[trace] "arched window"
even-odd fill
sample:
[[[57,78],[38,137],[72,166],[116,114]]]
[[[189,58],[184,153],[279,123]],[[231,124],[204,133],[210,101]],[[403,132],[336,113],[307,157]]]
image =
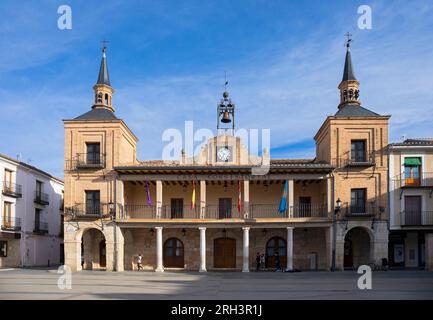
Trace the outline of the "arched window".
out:
[[[107,94],[105,94],[105,104],[108,105],[109,97],[109,95]]]
[[[97,95],[97,103],[101,103],[102,104],[103,95],[100,91]]]

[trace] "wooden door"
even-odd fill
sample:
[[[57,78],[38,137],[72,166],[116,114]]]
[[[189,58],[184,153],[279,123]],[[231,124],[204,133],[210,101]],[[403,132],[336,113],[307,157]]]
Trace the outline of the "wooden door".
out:
[[[106,266],[106,247],[105,240],[101,240],[99,244],[99,263],[101,268],[105,268]]]
[[[179,218],[179,219],[183,218],[183,198],[172,198],[171,201],[171,217],[172,219]]]
[[[287,261],[287,257],[286,255],[287,251],[286,242],[283,238],[279,237],[273,237],[267,242],[266,249],[266,256],[267,260],[266,267],[269,268],[275,268],[280,267],[281,268],[285,268]],[[278,265],[278,259],[279,261],[279,267]]]
[[[232,211],[231,213],[232,205],[232,199],[230,198],[220,198],[219,201],[219,219],[231,218],[232,216]]]
[[[4,202],[4,205],[3,224],[6,228],[10,228],[12,225],[11,211],[12,205],[10,202]]]
[[[421,203],[422,199],[421,196],[405,196],[404,224],[407,225],[421,225]]]
[[[299,197],[299,211],[300,217],[311,217],[311,197]]]
[[[346,238],[344,244],[344,268],[353,268],[353,251],[352,240]]]
[[[12,191],[12,171],[5,169],[4,174],[4,190],[7,191]]]
[[[176,238],[170,238],[165,242],[163,255],[164,267],[175,268],[184,268],[184,246],[181,240],[180,240]]]
[[[214,240],[214,268],[236,268],[236,240],[231,238],[219,238]]]

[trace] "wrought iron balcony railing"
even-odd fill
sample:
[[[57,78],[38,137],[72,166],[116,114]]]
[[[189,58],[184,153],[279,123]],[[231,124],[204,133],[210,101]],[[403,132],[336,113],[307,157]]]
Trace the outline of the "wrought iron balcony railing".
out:
[[[331,164],[337,167],[370,167],[375,165],[376,164],[375,155],[374,153],[369,153],[352,156],[350,152],[345,154],[340,156],[341,157],[334,158],[331,160]]]
[[[38,204],[44,205],[48,205],[49,203],[49,195],[45,193],[38,191],[36,191],[35,194],[34,202]]]
[[[40,220],[41,221],[35,221],[34,229],[33,232],[36,233],[41,233],[43,234],[48,233],[48,223],[44,221]]]
[[[243,219],[244,217],[244,213],[243,206],[240,207],[240,211],[237,205],[233,205],[228,207],[221,207],[218,205],[208,205],[207,204],[206,209],[204,216],[205,219]]]
[[[200,215],[201,209],[198,205],[193,210],[189,204],[182,207],[173,207],[164,205],[158,209],[155,205],[139,204],[127,204],[123,206],[119,206],[119,217],[123,219],[133,218],[134,219],[154,219],[158,218],[165,219],[215,219],[219,220],[228,219],[244,219],[245,209],[243,203],[239,209],[236,204],[226,208],[216,205],[207,205]],[[312,203],[310,204],[296,204],[290,207],[283,213],[279,213],[279,205],[273,204],[253,204],[249,205],[249,218],[255,219],[258,218],[328,218],[328,210],[326,204]],[[159,209],[159,214],[156,213]]]
[[[433,187],[433,172],[422,172],[418,175],[412,176],[408,176],[403,173],[394,177],[393,182],[394,180],[394,187],[397,188],[418,188]]]
[[[326,218],[328,215],[327,206],[326,204],[312,203],[303,203],[299,204],[296,204],[287,208],[286,212],[279,212],[279,205],[269,204],[254,204],[250,205],[250,216],[253,218]]]
[[[1,229],[7,231],[20,231],[21,229],[21,219],[16,217],[4,217],[2,221]]]
[[[73,218],[104,218],[112,216],[114,213],[114,209],[110,207],[109,203],[100,203],[94,204],[96,203],[89,204],[83,203],[79,203],[69,207],[65,207],[64,214]]]
[[[200,207],[196,205],[196,207],[192,209],[191,205],[185,205],[181,207],[171,206],[167,206],[165,210],[163,210],[163,215],[162,213],[161,218],[170,219],[199,219],[200,217]]]
[[[86,169],[100,169],[105,168],[106,163],[106,159],[105,154],[99,153],[77,153],[75,157],[67,162],[66,164],[67,168],[66,167],[67,170]]]
[[[371,202],[367,202],[363,204],[356,204],[344,203],[341,208],[341,212],[346,216],[351,217],[370,217],[374,216],[380,212],[379,208],[375,203]]]
[[[156,205],[138,204],[127,204],[123,206],[123,209],[121,214],[121,218],[147,219],[156,219],[157,215],[157,209]],[[165,212],[165,207],[161,208],[161,212]]]
[[[406,210],[408,211],[403,211],[399,214],[401,214],[401,225],[404,226],[432,226],[433,224],[433,211],[414,211]]]
[[[22,186],[19,184],[12,183],[5,181],[4,183],[3,181],[3,186],[2,191],[3,195],[9,196],[17,198],[21,198],[22,196]]]

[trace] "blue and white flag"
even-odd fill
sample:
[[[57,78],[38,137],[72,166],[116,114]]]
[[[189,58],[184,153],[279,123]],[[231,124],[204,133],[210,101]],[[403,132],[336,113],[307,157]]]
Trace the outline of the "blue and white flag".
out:
[[[279,207],[279,213],[285,213],[287,209],[287,205],[288,187],[288,180],[286,180],[284,186],[283,192]]]

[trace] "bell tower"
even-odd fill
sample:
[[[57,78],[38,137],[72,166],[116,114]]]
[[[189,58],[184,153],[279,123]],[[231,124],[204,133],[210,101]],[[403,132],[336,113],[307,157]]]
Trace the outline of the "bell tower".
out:
[[[107,49],[106,45],[107,41],[103,40],[102,43],[103,44],[102,49],[102,58],[98,77],[97,82],[93,87],[95,94],[95,99],[94,104],[92,108],[104,108],[109,110],[113,112],[115,111],[112,105],[112,95],[114,91],[110,83],[108,70],[106,58],[106,49]]]
[[[231,100],[228,93],[227,88],[228,81],[225,79],[225,89],[223,93],[223,97],[217,106],[217,127],[218,135],[234,135],[235,121],[235,104]]]
[[[346,53],[345,62],[342,80],[338,87],[340,91],[340,103],[338,107],[339,109],[348,104],[355,105],[361,105],[361,101],[359,99],[359,82],[356,78],[354,74],[351,57],[351,53],[350,49],[352,40],[351,38],[351,34],[347,32],[346,36],[347,38],[345,46],[346,46]]]

